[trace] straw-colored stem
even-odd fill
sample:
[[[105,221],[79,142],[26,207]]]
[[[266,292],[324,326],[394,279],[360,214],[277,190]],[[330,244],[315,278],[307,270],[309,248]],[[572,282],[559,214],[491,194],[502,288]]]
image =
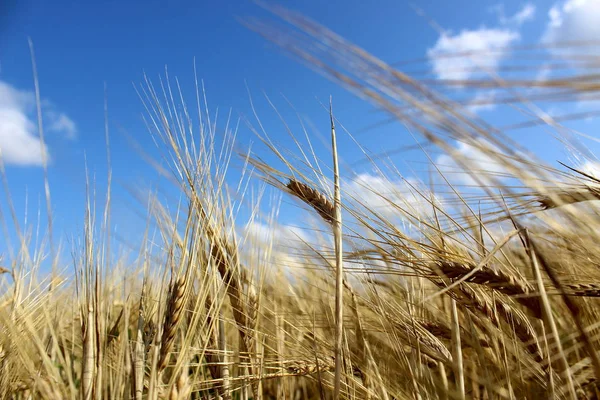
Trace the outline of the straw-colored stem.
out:
[[[343,330],[343,261],[341,199],[339,172],[337,149],[337,144],[331,100],[330,101],[330,114],[332,145],[334,178],[334,215],[333,230],[335,245],[336,269],[336,285],[335,308],[335,352],[334,399],[339,399],[341,386],[342,360]]]

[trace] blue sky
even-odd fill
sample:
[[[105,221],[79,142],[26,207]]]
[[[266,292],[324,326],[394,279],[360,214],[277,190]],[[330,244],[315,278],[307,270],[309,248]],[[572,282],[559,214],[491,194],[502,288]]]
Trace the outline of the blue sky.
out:
[[[131,209],[131,200],[123,186],[130,184],[153,186],[157,174],[134,152],[127,135],[152,152],[151,140],[142,120],[143,107],[132,85],[142,83],[145,72],[156,84],[168,65],[169,76],[179,78],[188,102],[194,103],[193,61],[195,57],[198,77],[204,81],[211,111],[219,110],[222,119],[231,110],[233,119],[251,115],[248,88],[270,135],[285,147],[291,145],[277,117],[263,98],[263,92],[272,99],[287,120],[295,120],[295,113],[287,104],[287,100],[317,128],[311,134],[327,135],[327,115],[319,103],[333,96],[337,119],[375,154],[415,143],[407,133],[390,124],[367,130],[363,129],[387,118],[333,83],[283,54],[280,50],[240,24],[238,17],[270,17],[263,9],[248,1],[201,2],[195,1],[100,1],[96,2],[25,0],[10,0],[1,5],[0,26],[0,142],[12,200],[22,224],[27,210],[30,222],[40,208],[44,220],[42,156],[35,119],[32,67],[28,39],[33,41],[40,85],[48,156],[51,160],[49,170],[56,237],[64,238],[81,233],[85,195],[84,155],[91,175],[95,175],[100,204],[105,187],[107,171],[104,120],[105,84],[107,95],[114,189],[113,220],[125,236],[143,228],[143,222]],[[369,2],[350,0],[310,1],[285,3],[390,63],[421,60],[398,65],[400,69],[424,78],[458,79],[478,76],[465,71],[475,66],[471,61],[434,58],[440,54],[563,40],[583,40],[600,37],[600,5],[594,0],[524,1],[423,1],[418,4],[426,16],[420,16],[407,3],[388,0]],[[516,131],[515,138],[552,163],[570,157],[541,130],[531,129],[525,134]],[[475,107],[471,109],[490,122],[501,125],[524,120],[502,107]],[[415,151],[395,159],[401,174],[423,178],[422,155]],[[340,139],[341,155],[350,166],[362,157],[347,138]],[[519,57],[507,54],[485,59],[488,70],[499,70]],[[589,105],[560,105],[544,103],[541,107],[557,114],[589,109]],[[598,123],[590,119],[569,123],[572,127],[592,134]],[[237,135],[242,146],[256,140],[250,130],[242,124]],[[5,218],[9,217],[4,187],[0,191],[0,203]],[[369,177],[369,165],[355,165],[355,171]],[[565,55],[548,53],[546,60],[559,60]],[[470,94],[483,98],[494,94],[483,92]],[[7,251],[0,239],[0,254]]]

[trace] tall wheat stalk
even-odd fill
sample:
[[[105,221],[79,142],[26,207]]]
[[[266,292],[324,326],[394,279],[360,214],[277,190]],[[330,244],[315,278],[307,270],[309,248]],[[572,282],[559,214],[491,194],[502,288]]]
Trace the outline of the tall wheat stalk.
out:
[[[336,288],[335,301],[335,368],[334,399],[339,399],[340,395],[343,358],[343,335],[344,331],[343,322],[343,283],[344,279],[343,264],[342,210],[341,199],[340,180],[337,147],[337,143],[331,98],[330,101],[330,116],[334,181],[334,210],[333,231],[335,247]]]

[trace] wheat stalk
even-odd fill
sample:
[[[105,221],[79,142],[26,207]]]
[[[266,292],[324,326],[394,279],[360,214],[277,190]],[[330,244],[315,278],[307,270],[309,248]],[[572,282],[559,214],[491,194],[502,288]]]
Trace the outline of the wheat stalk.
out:
[[[343,294],[344,286],[343,257],[342,218],[342,212],[340,182],[337,147],[336,133],[332,108],[332,102],[330,97],[330,106],[329,110],[330,116],[333,163],[334,181],[334,192],[333,227],[336,274],[335,317],[335,352],[334,399],[336,400],[340,398],[341,383],[343,348],[342,350],[343,338]],[[322,205],[319,209],[323,210]]]

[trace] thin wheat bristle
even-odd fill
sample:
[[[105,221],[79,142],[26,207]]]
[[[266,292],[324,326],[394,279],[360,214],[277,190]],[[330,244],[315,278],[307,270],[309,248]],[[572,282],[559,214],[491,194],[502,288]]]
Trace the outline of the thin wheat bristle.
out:
[[[311,206],[326,222],[333,223],[334,221],[335,206],[324,194],[304,183],[291,179],[286,186],[290,191],[294,195]]]

